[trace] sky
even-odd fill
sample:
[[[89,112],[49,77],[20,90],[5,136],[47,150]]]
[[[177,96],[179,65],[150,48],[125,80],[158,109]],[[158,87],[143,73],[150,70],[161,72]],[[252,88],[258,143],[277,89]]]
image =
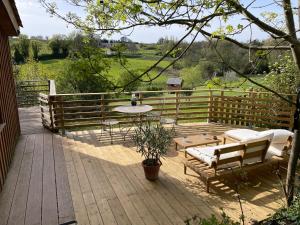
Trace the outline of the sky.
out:
[[[76,29],[72,26],[67,24],[67,23],[56,17],[51,17],[46,11],[40,4],[37,0],[16,0],[17,7],[23,24],[23,27],[20,32],[29,36],[36,36],[40,35],[45,37],[46,36],[50,37],[55,34],[69,34]],[[133,33],[130,34],[129,38],[134,41],[146,43],[155,43],[161,37],[171,37],[179,39],[184,35],[185,31],[182,27],[177,26],[170,28],[148,28],[146,27],[135,29]],[[256,28],[254,28],[255,38],[260,40],[265,39],[268,37],[267,35]],[[66,12],[74,10],[78,9],[72,9],[69,5],[65,4],[60,4],[62,12]],[[249,38],[249,31],[243,34],[236,37],[243,41],[247,41]],[[119,39],[122,35],[112,36],[112,39]],[[56,0],[59,2],[63,2],[63,0]],[[234,21],[231,23],[236,23],[240,21]]]

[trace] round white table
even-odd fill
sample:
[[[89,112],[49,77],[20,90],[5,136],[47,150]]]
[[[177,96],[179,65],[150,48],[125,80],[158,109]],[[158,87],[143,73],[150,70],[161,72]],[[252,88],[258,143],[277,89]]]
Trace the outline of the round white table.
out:
[[[148,105],[138,105],[134,106],[129,105],[125,106],[119,106],[114,108],[113,111],[120,112],[120,113],[137,114],[142,114],[150,111],[154,108],[152,106]]]
[[[126,114],[136,114],[136,116],[132,116],[128,117],[133,121],[131,121],[134,125],[143,121],[142,117],[143,115],[144,114],[152,110],[153,108],[152,106],[148,105],[138,105],[134,106],[128,105],[124,105],[126,106],[120,106],[113,108],[112,112],[113,111]],[[123,133],[123,137],[125,142],[125,138],[129,132],[132,128],[132,126],[131,126],[127,129],[125,128],[123,129],[125,132],[122,132],[121,127],[120,129],[121,133]]]

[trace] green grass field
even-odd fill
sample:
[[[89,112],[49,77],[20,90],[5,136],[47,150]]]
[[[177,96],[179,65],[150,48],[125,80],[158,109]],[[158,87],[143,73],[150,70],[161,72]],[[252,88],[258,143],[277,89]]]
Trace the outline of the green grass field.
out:
[[[36,79],[52,79],[56,80],[60,75],[65,72],[66,63],[69,59],[49,59],[45,60],[41,60],[37,63],[38,62],[30,62],[19,66],[20,75],[19,79],[25,80]],[[154,64],[155,64],[160,56],[158,54],[158,50],[152,49],[141,48],[134,54],[138,57],[131,57],[127,58],[126,68],[131,71],[135,72],[139,74],[145,71]],[[110,58],[111,62],[111,67],[108,72],[108,76],[115,82],[117,82],[122,79],[122,75],[126,72],[126,69],[121,66],[119,62],[116,58]],[[238,78],[225,85],[235,87],[234,89],[241,90],[247,90],[251,88],[257,88],[255,85],[248,81],[244,82],[245,78]],[[168,70],[163,74],[159,78],[152,82],[152,86],[154,86],[162,88],[166,87],[166,81],[169,76],[174,74],[169,72],[172,70]],[[161,69],[165,67],[170,63],[170,59],[166,59],[159,64],[156,69],[153,69],[149,74],[150,78],[156,76]],[[139,87],[140,90],[145,90],[149,85],[149,83],[141,83]],[[258,76],[256,77],[251,78],[261,83],[264,83],[263,77]],[[50,50],[43,46],[43,53],[50,54]],[[203,86],[196,87],[197,90],[206,89],[209,87],[205,85]],[[215,85],[214,84],[212,88],[221,88]],[[177,69],[177,74],[181,73]]]

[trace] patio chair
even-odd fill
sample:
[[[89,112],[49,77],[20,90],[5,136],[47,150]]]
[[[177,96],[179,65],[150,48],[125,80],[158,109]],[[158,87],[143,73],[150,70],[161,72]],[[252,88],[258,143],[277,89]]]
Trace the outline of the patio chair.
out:
[[[112,119],[105,119],[101,121],[100,120],[101,130],[101,134],[100,134],[102,138],[103,133],[108,130],[111,142],[112,145],[113,143],[114,127],[118,126],[119,130],[120,128],[120,122],[118,120]]]
[[[99,122],[101,131],[100,136],[101,138],[106,130],[108,133],[110,137],[111,144],[113,144],[114,128],[117,127],[118,127],[120,131],[120,122],[118,120],[114,119],[107,119],[104,117],[103,117],[101,112],[100,107],[96,107],[96,111],[97,109],[100,113],[100,120]]]
[[[242,143],[234,143],[221,145],[217,146],[201,147],[197,147],[187,148],[185,152],[186,158],[187,158],[184,163],[184,174],[186,174],[188,167],[200,175],[200,179],[204,181],[206,185],[206,191],[209,192],[210,185],[211,181],[219,178],[229,174],[233,174],[237,172],[250,170],[252,169],[256,169],[262,166],[265,166],[270,163],[274,163],[275,161],[266,158],[267,151],[269,147],[273,134],[261,136],[259,140],[255,139],[250,139],[246,142]]]
[[[267,153],[269,157],[275,156],[278,157],[284,157],[288,155],[288,153],[292,146],[293,134],[292,132],[287,130],[281,129],[272,129],[260,132],[249,129],[233,129],[235,130],[231,130],[224,132],[224,144],[226,143],[226,139],[229,139],[238,142],[243,142],[249,140],[247,139],[252,139],[259,138],[259,136],[263,135],[272,134],[274,135],[271,143]]]
[[[175,130],[175,126],[177,123],[177,119],[172,117],[165,116],[164,113],[166,108],[165,107],[166,103],[164,98],[160,100],[159,108],[158,106],[159,111],[152,111],[147,113],[146,115],[149,120],[153,121],[157,121],[162,125],[171,125],[171,128]]]
[[[161,125],[172,125],[172,128],[175,128],[175,126],[177,123],[177,118],[171,117],[164,115],[164,114],[166,111],[166,104],[165,99],[164,97],[161,101],[160,108],[160,112],[159,121]]]

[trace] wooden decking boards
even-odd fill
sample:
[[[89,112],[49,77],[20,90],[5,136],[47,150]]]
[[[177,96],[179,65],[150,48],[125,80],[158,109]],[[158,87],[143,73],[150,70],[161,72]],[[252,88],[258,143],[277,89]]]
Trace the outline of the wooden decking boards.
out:
[[[184,158],[183,152],[175,152],[175,145],[171,146],[169,153],[163,160],[159,180],[155,182],[151,182],[145,179],[141,165],[142,158],[135,150],[130,141],[123,142],[121,136],[116,133],[114,145],[110,145],[110,139],[108,135],[100,136],[100,132],[96,130],[70,132],[64,137],[50,133],[39,126],[42,132],[30,133],[20,137],[3,191],[0,195],[0,225],[17,224],[33,225],[38,224],[63,224],[76,219],[78,224],[91,225],[122,225],[126,224],[141,225],[163,225],[184,224],[185,220],[195,215],[208,218],[211,214],[220,215],[220,208],[224,209],[226,213],[234,219],[239,221],[240,213],[240,207],[235,196],[235,190],[238,185],[247,222],[253,218],[259,220],[265,218],[279,208],[285,204],[278,177],[267,167],[251,171],[244,181],[233,176],[227,176],[211,183],[211,193],[206,193],[204,184],[198,179],[198,175],[188,169],[188,175],[184,175],[182,162]],[[231,128],[217,124],[186,124],[177,126],[177,136],[202,133],[220,135],[226,130]],[[34,130],[34,126],[27,127],[27,131]]]
[[[185,220],[194,216],[208,217],[212,214],[220,215],[220,207],[234,219],[238,221],[241,214],[235,191],[237,185],[239,189],[247,222],[251,219],[263,219],[284,205],[283,194],[277,176],[267,167],[251,171],[247,177],[247,182],[243,181],[232,176],[228,176],[216,181],[212,182],[212,193],[206,193],[204,184],[198,179],[198,175],[189,170],[187,175],[183,175],[183,153],[171,149],[167,157],[163,161],[159,180],[155,182],[150,182],[145,179],[140,163],[142,159],[129,142],[125,144],[117,138],[114,145],[110,145],[109,139],[104,136],[101,137],[99,131],[77,131],[64,138],[65,154],[72,169],[72,179],[70,183],[72,196],[79,204],[74,204],[76,217],[80,224],[184,224]],[[177,130],[179,136],[181,132],[190,133],[201,132],[222,134],[228,128],[219,125],[209,124],[182,126]]]
[[[8,175],[3,189],[0,195],[0,225],[17,225],[21,224],[28,225],[54,225],[67,223],[75,220],[75,216],[68,178],[67,170],[62,147],[62,138],[43,129],[40,124],[38,128],[44,132],[22,135],[19,139]],[[21,119],[21,124],[25,131],[34,131],[37,124],[33,123],[23,124]],[[24,114],[19,117],[24,118]]]
[[[43,127],[41,125],[41,120],[40,107],[36,106],[36,107],[23,108],[19,108],[19,115],[21,131],[21,134],[26,135],[31,134],[35,134],[42,133],[45,131]]]

